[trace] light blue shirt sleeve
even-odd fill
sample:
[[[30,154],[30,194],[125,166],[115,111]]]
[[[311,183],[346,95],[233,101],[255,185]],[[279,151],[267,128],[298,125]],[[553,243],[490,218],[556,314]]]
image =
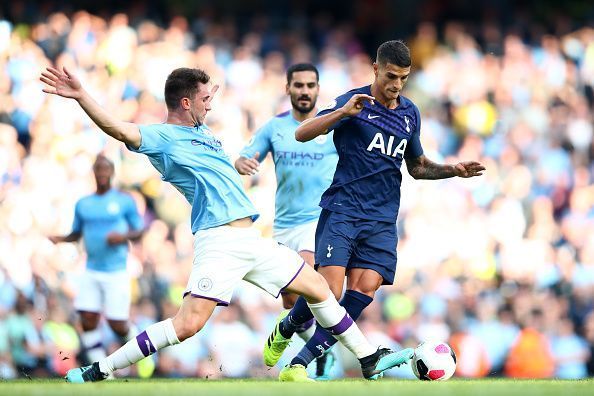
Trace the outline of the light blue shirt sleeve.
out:
[[[259,161],[262,161],[272,149],[271,144],[271,139],[272,129],[269,122],[259,129],[256,133],[252,138],[248,144],[240,153],[241,157],[252,158],[259,151]]]
[[[142,218],[139,214],[134,201],[130,196],[128,202],[125,208],[124,216],[129,226],[132,230],[137,231],[141,230],[144,226],[144,222]]]
[[[171,138],[168,134],[168,129],[166,125],[162,124],[155,124],[153,125],[140,125],[139,130],[141,134],[141,143],[138,149],[134,149],[133,147],[127,146],[129,150],[151,156],[164,152],[166,146],[169,142]]]
[[[83,224],[81,215],[80,214],[80,201],[78,201],[75,206],[74,216],[72,228],[72,233],[81,233]]]

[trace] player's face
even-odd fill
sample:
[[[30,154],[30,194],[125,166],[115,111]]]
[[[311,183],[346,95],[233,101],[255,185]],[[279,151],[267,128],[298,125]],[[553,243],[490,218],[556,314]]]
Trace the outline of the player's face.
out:
[[[287,94],[290,96],[292,107],[300,113],[306,114],[312,111],[316,104],[319,92],[319,85],[316,77],[316,73],[312,71],[298,71],[300,72],[293,72],[291,81],[286,88]]]
[[[99,188],[105,187],[110,185],[112,176],[113,176],[114,170],[111,163],[104,159],[98,159],[95,163],[93,167],[94,174],[97,186]]]
[[[202,125],[204,122],[206,115],[211,109],[211,102],[213,93],[210,86],[204,84],[198,83],[198,89],[194,98],[190,102],[189,109],[192,120],[195,124]]]
[[[374,63],[374,72],[377,86],[387,100],[396,100],[407,81],[410,72],[410,66],[405,68],[397,66],[393,64],[387,63],[384,65]]]

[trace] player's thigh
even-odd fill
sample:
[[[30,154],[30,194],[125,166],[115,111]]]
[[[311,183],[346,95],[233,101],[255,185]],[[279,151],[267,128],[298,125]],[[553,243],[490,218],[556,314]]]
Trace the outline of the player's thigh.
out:
[[[309,266],[314,267],[315,263],[315,254],[313,251],[309,251],[303,250],[304,251],[299,251],[298,253],[302,258]]]
[[[293,250],[270,239],[260,237],[253,240],[251,245],[255,264],[252,270],[243,279],[257,286],[275,297],[279,296],[282,291],[293,292],[302,295],[308,299],[328,296],[329,291],[326,283],[323,279],[313,268],[306,264],[302,257]]]
[[[74,306],[77,311],[100,314],[102,311],[102,294],[100,282],[97,278],[97,273],[94,271],[84,271],[81,275],[77,282],[78,290],[74,302]]]
[[[226,226],[200,231],[195,234],[194,249],[194,258],[192,268],[184,294],[199,298],[210,300],[224,306],[229,304],[235,289],[247,273],[252,269],[254,264],[250,252],[253,235],[250,229]]]
[[[346,288],[356,287],[361,289],[355,289],[366,294],[372,293],[373,289],[377,290],[381,284],[393,284],[395,275],[397,260],[396,248],[397,244],[396,228],[395,224],[379,222],[375,226],[361,235],[350,259],[348,266],[348,277],[352,278]],[[378,284],[380,277],[383,281]]]
[[[321,214],[318,223],[316,231],[315,264],[320,267],[331,266],[340,266],[345,267],[348,265],[350,257],[356,244],[356,239],[359,232],[356,220],[340,213],[328,211],[324,209]]]
[[[319,266],[317,270],[324,278],[328,284],[329,287],[332,292],[337,300],[341,300],[340,299],[342,295],[346,272],[346,268],[342,266]]]
[[[347,272],[347,290],[353,290],[374,298],[375,293],[383,283],[384,279],[382,275],[373,269],[361,268],[350,268]]]
[[[294,278],[285,288],[285,290],[302,296],[310,303],[318,303],[324,301],[329,297],[331,292],[325,279],[311,267],[305,264]]]
[[[195,297],[189,294],[184,297],[184,298],[178,312],[172,320],[179,340],[182,341],[192,336],[202,329],[212,314],[218,303],[215,301],[200,297]]]
[[[129,274],[125,271],[117,271],[119,272],[105,273],[101,278],[101,286],[103,298],[103,311],[107,319],[113,321],[121,321],[126,322],[129,318],[131,299],[131,282]]]
[[[257,286],[275,297],[279,296],[281,292],[291,292],[286,287],[293,282],[305,268],[314,269],[307,265],[302,257],[295,251],[268,238],[264,238],[260,236],[252,241],[251,246],[251,252],[254,265],[252,269],[245,275],[244,280]]]

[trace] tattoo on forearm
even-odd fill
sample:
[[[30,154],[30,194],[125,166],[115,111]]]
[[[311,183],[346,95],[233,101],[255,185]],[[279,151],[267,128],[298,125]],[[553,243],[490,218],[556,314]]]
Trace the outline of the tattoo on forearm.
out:
[[[429,160],[423,154],[422,156],[412,159],[407,159],[406,161],[407,169],[413,178],[418,179],[428,179],[432,180],[449,178],[456,176],[454,166],[437,164]]]

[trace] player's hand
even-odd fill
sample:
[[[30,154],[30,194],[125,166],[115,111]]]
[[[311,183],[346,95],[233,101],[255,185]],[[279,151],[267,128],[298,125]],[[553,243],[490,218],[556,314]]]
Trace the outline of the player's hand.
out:
[[[373,106],[375,98],[372,96],[364,94],[355,94],[350,98],[348,102],[344,104],[341,110],[346,116],[353,116],[358,114],[362,111],[365,102],[369,102]]]
[[[48,238],[53,244],[57,244],[63,241],[61,236],[49,236]]]
[[[253,158],[239,157],[235,163],[235,167],[240,175],[255,175],[259,170],[259,166],[260,164],[258,160],[260,153],[256,152]]]
[[[42,91],[46,93],[57,95],[67,98],[71,98],[76,100],[80,98],[84,91],[78,78],[72,74],[64,66],[62,71],[51,67],[49,67],[41,73],[40,80],[47,85]]]
[[[474,161],[468,161],[466,162],[461,162],[455,165],[456,176],[464,178],[468,178],[476,176],[481,176],[483,171],[485,170],[485,167],[479,163]]]
[[[107,243],[110,245],[116,245],[120,244],[127,243],[127,239],[125,235],[118,233],[114,232],[107,234]]]
[[[219,89],[221,87],[217,84],[215,84],[211,89],[210,93],[209,94],[208,102],[211,102],[213,100],[214,96]]]

